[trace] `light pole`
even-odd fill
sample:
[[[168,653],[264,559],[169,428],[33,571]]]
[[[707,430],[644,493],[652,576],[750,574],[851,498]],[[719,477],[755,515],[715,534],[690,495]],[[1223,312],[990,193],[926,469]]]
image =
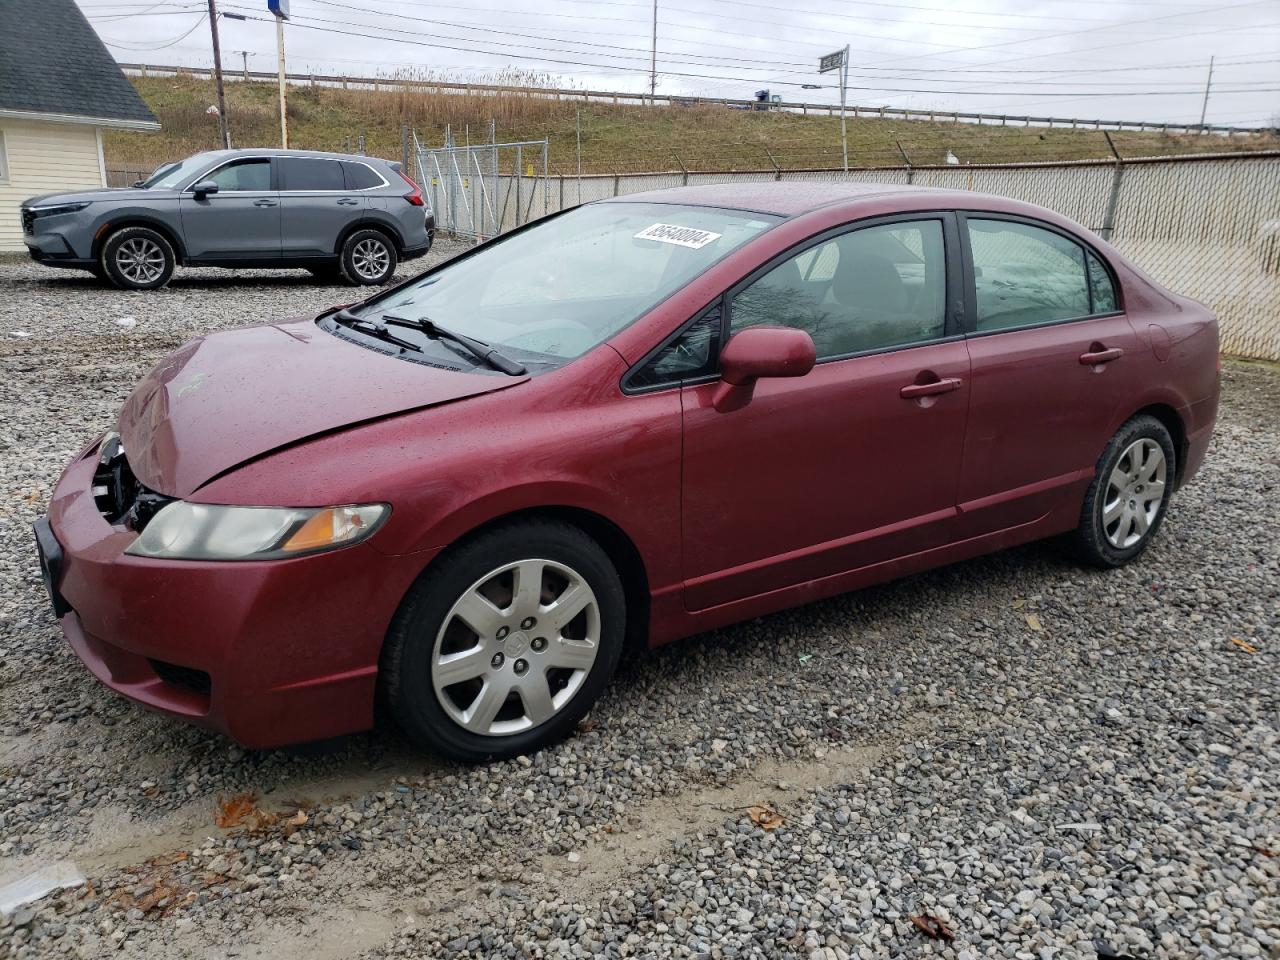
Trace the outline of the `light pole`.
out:
[[[847,128],[846,121],[846,96],[848,63],[850,47],[847,45],[843,48],[820,58],[818,72],[822,74],[838,70],[840,75],[841,135],[842,145],[843,167],[844,172],[848,172]]]

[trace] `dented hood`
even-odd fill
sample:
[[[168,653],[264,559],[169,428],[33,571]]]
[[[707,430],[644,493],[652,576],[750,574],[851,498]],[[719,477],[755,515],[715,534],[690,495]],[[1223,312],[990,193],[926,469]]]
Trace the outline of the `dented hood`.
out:
[[[254,458],[320,434],[389,416],[510,387],[528,379],[442,370],[358,346],[319,329],[311,320],[243,328],[206,336],[186,344],[160,362],[134,390],[121,412],[119,429],[132,470],[143,485],[169,496],[186,497],[216,476]]]

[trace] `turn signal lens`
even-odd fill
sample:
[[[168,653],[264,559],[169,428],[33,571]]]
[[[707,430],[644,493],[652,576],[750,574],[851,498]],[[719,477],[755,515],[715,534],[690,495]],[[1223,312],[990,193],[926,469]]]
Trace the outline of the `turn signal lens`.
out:
[[[384,508],[380,505],[367,506],[345,506],[326,508],[316,512],[284,542],[280,549],[292,553],[314,551],[362,539],[381,518]]]

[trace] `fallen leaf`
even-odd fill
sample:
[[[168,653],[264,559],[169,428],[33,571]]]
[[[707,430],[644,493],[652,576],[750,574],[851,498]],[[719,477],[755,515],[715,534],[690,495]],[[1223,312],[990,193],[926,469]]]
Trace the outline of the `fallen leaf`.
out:
[[[189,858],[189,853],[185,851],[177,851],[169,854],[163,854],[152,858],[146,861],[147,864],[153,867],[169,866],[184,861]]]
[[[1240,638],[1233,637],[1230,638],[1230,642],[1248,654],[1253,654],[1258,652],[1258,648]]]
[[[591,719],[585,719],[577,725],[577,733],[584,734],[592,732],[596,727],[596,722]]]
[[[926,935],[933,939],[938,939],[946,941],[954,940],[954,935],[945,922],[931,915],[925,914],[910,918],[913,924]]]
[[[1011,605],[1013,609],[1019,609],[1025,605],[1025,600],[1021,598],[1018,598],[1013,601]]]
[[[748,816],[755,824],[765,830],[775,830],[783,824],[784,819],[778,812],[766,805],[755,805],[747,809]]]
[[[1026,615],[1026,622],[1030,628],[1036,631],[1041,631],[1043,628],[1040,620],[1036,614],[1032,613]]]
[[[250,792],[235,795],[227,799],[219,799],[218,807],[214,817],[215,823],[219,828],[227,829],[240,825],[255,809],[256,794]]]

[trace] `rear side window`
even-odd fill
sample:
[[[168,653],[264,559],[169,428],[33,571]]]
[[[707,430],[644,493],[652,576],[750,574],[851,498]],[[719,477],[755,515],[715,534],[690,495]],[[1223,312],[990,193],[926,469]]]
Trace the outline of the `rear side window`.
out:
[[[361,190],[376,187],[382,184],[381,178],[369,167],[361,163],[351,162],[342,162],[341,166],[345,176],[346,190]]]
[[[975,278],[978,332],[1017,328],[1088,316],[1090,312],[1090,288],[1083,247],[1057,233],[1019,222],[966,218]]]
[[[1110,273],[1094,253],[1090,252],[1087,255],[1089,281],[1092,301],[1092,313],[1096,314],[1112,312],[1118,310],[1118,300],[1113,282]]]
[[[251,159],[230,163],[218,169],[206,178],[218,184],[219,192],[240,191],[269,191],[271,187],[270,161],[266,159]]]
[[[342,191],[346,189],[342,166],[340,161],[310,158],[286,157],[279,160],[282,180],[280,189],[288,191]]]

